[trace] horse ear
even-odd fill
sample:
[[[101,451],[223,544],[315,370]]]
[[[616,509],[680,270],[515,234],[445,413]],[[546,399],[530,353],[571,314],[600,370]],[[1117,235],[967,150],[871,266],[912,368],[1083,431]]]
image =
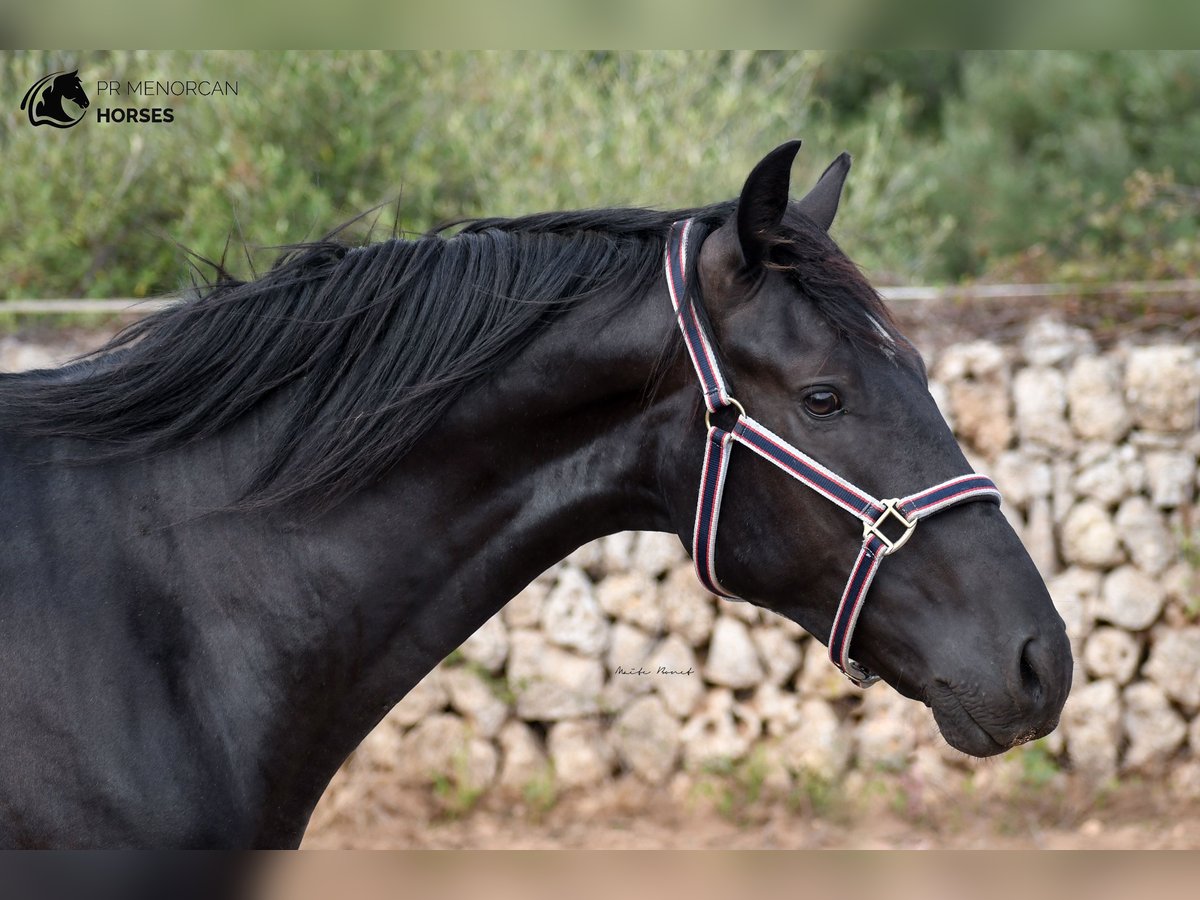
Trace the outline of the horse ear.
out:
[[[828,166],[810,192],[797,203],[797,209],[805,214],[823,229],[827,231],[831,226],[837,211],[844,183],[851,166],[851,156],[844,151]]]
[[[739,198],[736,215],[738,236],[744,261],[747,267],[758,266],[765,254],[764,233],[780,223],[787,208],[791,166],[801,145],[801,140],[792,140],[781,145],[765,156],[750,173]]]

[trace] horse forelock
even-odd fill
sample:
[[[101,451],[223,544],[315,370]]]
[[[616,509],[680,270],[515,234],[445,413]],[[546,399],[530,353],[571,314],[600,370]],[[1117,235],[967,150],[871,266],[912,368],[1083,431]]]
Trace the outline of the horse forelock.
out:
[[[781,223],[763,237],[769,245],[767,266],[785,275],[838,336],[858,347],[880,351],[890,359],[920,371],[924,367],[919,354],[900,330],[885,302],[861,270],[840,248],[827,232],[803,215],[790,210]]]

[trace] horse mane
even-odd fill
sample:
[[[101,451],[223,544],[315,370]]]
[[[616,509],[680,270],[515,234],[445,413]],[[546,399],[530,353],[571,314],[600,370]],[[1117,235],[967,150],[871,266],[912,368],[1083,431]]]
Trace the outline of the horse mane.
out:
[[[216,275],[179,302],[132,324],[99,349],[59,370],[0,375],[0,429],[19,434],[89,441],[86,462],[156,453],[216,434],[272,397],[281,403],[278,424],[237,507],[262,508],[298,501],[326,509],[377,480],[402,458],[472,384],[503,367],[565,310],[598,294],[616,292],[623,303],[644,295],[662,275],[662,254],[671,222],[693,216],[705,234],[733,214],[733,201],[701,208],[666,211],[615,208],[457,221],[421,237],[354,246],[339,238],[340,229],[319,240],[286,248],[271,270],[251,281],[237,280],[215,264]],[[797,283],[840,335],[877,346],[898,336],[878,295],[823,231],[806,219],[791,216],[770,238],[772,266],[795,272]]]

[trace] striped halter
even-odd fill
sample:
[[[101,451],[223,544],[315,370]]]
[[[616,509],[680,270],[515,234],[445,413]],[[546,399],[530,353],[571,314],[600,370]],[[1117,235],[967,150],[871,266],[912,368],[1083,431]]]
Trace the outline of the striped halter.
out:
[[[730,395],[709,337],[688,294],[686,280],[689,258],[689,237],[694,219],[673,223],[666,246],[665,263],[667,284],[685,344],[702,387],[706,409],[707,438],[696,513],[692,552],[699,580],[711,593],[731,599],[740,599],[720,585],[715,573],[715,548],[723,490],[732,443],[737,441],[863,522],[863,542],[836,612],[828,644],[830,659],[854,684],[865,689],[880,678],[849,657],[853,633],[869,589],[883,558],[905,546],[920,520],[949,507],[971,501],[1000,502],[1000,492],[990,479],[973,473],[959,476],[904,498],[879,500],[842,478],[748,416],[740,403]],[[739,415],[729,432],[712,422],[712,413],[732,407]],[[883,531],[885,523],[896,535],[891,537]]]

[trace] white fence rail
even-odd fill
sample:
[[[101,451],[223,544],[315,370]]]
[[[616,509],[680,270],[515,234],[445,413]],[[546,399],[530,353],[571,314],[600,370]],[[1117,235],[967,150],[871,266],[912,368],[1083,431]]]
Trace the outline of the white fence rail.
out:
[[[986,284],[956,286],[886,286],[878,289],[888,302],[987,299],[1027,299],[1065,297],[1109,296],[1182,295],[1200,294],[1200,279],[1162,281],[1127,281],[1100,283]],[[111,299],[28,299],[0,300],[0,313],[27,315],[40,315],[92,313],[145,315],[178,302],[172,298],[135,299],[115,298]]]
[[[22,299],[0,301],[0,313],[32,315],[91,313],[126,314],[145,315],[171,305],[178,301],[168,298],[160,298],[139,300],[119,298],[115,299]]]

